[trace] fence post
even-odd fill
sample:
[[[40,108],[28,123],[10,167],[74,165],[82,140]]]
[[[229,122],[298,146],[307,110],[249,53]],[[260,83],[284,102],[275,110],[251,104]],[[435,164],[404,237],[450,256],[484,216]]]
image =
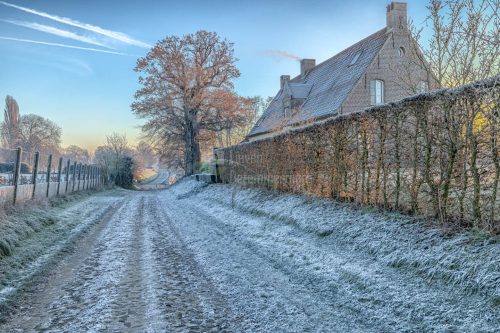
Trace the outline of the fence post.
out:
[[[57,185],[57,190],[56,195],[59,196],[60,192],[60,185],[61,181],[62,167],[63,159],[61,156],[59,159],[58,168]]]
[[[13,202],[14,206],[16,204],[18,188],[20,175],[21,161],[22,149],[23,148],[19,147],[16,152],[16,160],[14,170],[14,189]]]
[[[72,187],[72,192],[76,191],[75,190],[76,178],[76,172],[77,162],[75,161],[73,165],[73,170]]]
[[[47,174],[46,179],[47,183],[46,192],[46,197],[49,197],[50,183],[51,170],[52,158],[52,154],[49,154],[48,158],[47,169]]]
[[[77,176],[78,182],[78,186],[76,188],[77,191],[80,191],[80,177],[82,173],[82,164],[80,163],[78,163],[78,178]]]
[[[66,167],[66,177],[65,194],[69,193],[68,192],[69,182],[70,166],[70,159],[68,159]]]
[[[32,182],[33,184],[32,199],[34,199],[36,195],[36,190],[38,174],[39,160],[39,152],[35,152],[34,159],[33,175]]]
[[[82,180],[83,178],[82,190],[85,190],[86,178],[86,171],[87,173],[86,165],[82,165]]]
[[[87,179],[86,188],[88,191],[91,180],[91,171],[92,167],[89,165],[87,165]]]
[[[90,169],[90,165],[86,164],[85,167],[85,177],[82,177],[86,180],[85,181],[83,184],[83,188],[84,190],[88,190],[89,188],[89,181]]]

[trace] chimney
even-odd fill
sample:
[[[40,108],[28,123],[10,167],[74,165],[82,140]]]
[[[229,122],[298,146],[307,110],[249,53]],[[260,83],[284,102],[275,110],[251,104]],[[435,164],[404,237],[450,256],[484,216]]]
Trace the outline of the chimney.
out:
[[[391,2],[387,7],[387,31],[401,31],[407,29],[407,4],[403,2]]]
[[[302,77],[306,75],[308,71],[310,71],[314,66],[315,68],[316,63],[315,59],[304,59],[300,60],[300,65],[301,75]]]
[[[280,78],[280,88],[283,88],[286,82],[290,81],[290,75],[281,75]]]

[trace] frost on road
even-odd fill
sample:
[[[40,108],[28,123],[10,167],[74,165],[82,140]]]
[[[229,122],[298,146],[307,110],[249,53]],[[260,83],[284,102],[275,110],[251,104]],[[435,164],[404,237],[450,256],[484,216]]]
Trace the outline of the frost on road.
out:
[[[0,327],[1,332],[45,331],[50,332],[124,331],[141,332],[494,332],[499,328],[499,290],[498,243],[470,248],[457,237],[437,246],[436,236],[422,231],[415,224],[385,220],[358,210],[329,203],[311,204],[292,196],[282,198],[249,190],[236,190],[226,185],[205,186],[192,181],[183,181],[169,190],[152,192],[129,192],[121,196],[91,198],[87,209],[97,211],[101,201],[103,214],[50,269],[38,274],[33,283],[21,291]],[[83,210],[76,215],[85,216]]]

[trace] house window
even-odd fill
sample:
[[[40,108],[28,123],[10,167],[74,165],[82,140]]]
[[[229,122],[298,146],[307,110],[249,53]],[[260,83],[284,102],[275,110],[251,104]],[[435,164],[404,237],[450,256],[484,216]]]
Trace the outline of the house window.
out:
[[[384,82],[381,80],[371,80],[370,82],[371,98],[371,105],[379,105],[384,103]]]
[[[426,81],[421,81],[417,84],[416,89],[416,93],[419,94],[423,93],[428,91],[428,85]]]
[[[290,109],[289,107],[285,107],[284,110],[284,118],[290,118],[291,114]]]
[[[398,51],[399,56],[402,57],[405,55],[405,49],[404,47],[400,47]]]

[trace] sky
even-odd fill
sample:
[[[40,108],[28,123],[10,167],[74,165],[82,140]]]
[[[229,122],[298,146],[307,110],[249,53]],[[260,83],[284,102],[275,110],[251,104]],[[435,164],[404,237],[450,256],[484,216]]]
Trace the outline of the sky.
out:
[[[92,150],[104,143],[106,135],[115,132],[126,135],[132,145],[140,140],[142,120],[133,115],[130,107],[135,92],[138,88],[138,75],[133,69],[138,58],[144,56],[157,41],[172,35],[180,36],[202,30],[213,31],[233,42],[241,76],[235,82],[235,91],[242,96],[274,96],[279,87],[279,76],[285,74],[296,76],[299,72],[299,64],[296,58],[314,58],[319,63],[385,26],[387,0],[363,1],[359,0],[339,1],[333,0],[235,1],[153,1],[149,0],[125,1],[108,0],[64,1],[47,0],[33,1],[10,0],[0,2],[0,99],[10,94],[18,101],[21,114],[35,113],[53,121],[62,127],[63,146],[76,145]],[[426,15],[425,0],[409,0],[408,14],[417,26],[424,24]]]

